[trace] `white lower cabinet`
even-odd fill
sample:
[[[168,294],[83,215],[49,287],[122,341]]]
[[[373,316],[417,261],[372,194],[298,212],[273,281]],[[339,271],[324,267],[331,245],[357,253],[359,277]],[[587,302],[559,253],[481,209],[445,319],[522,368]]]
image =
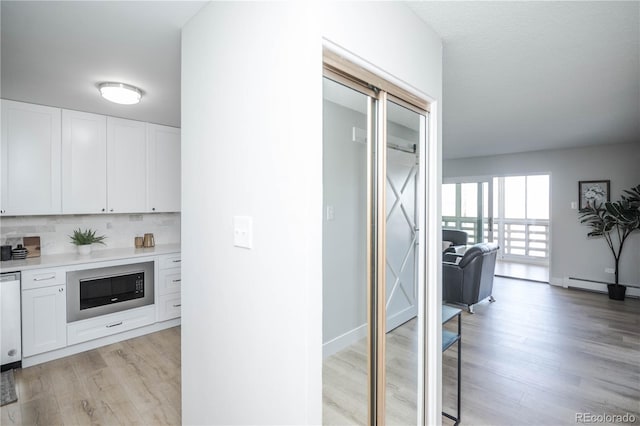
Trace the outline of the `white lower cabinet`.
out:
[[[158,286],[159,295],[167,295],[176,293],[179,295],[181,292],[181,268],[174,268],[176,269],[164,270],[160,270]]]
[[[163,321],[171,319],[181,317],[181,293],[168,295],[159,296],[158,301],[157,313],[158,317],[158,321]]]
[[[72,346],[177,318],[181,317],[181,253],[173,253],[155,257],[157,275],[154,283],[155,303],[144,306],[82,320],[67,323],[67,286],[73,285],[71,281],[67,284],[67,273],[75,271],[74,267],[62,267],[22,271],[21,283],[22,331],[22,347],[23,359],[55,350],[62,350],[44,356],[53,359],[75,353]],[[125,260],[118,262],[115,266],[129,263]],[[84,269],[94,265],[84,264],[79,269]],[[69,294],[73,297],[73,291]],[[96,267],[103,265],[99,263]]]
[[[22,292],[22,334],[23,356],[27,357],[65,347],[67,343],[66,320],[66,285],[60,285],[24,290]]]
[[[158,292],[157,303],[157,321],[163,321],[180,317],[181,313],[181,254],[172,254],[159,257],[159,265],[158,284],[156,287]]]
[[[151,305],[142,307],[74,322],[67,325],[67,343],[71,345],[119,333],[147,325],[155,323],[155,309],[154,305]]]

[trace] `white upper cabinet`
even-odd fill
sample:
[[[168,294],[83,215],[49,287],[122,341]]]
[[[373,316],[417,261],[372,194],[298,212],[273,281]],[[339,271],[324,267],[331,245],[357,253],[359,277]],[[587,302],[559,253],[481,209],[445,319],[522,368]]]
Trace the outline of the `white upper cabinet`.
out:
[[[2,117],[0,162],[1,184],[0,215],[31,215],[172,212],[180,211],[181,196],[180,141],[181,130],[177,128],[83,112],[68,110],[6,100],[2,100]]]
[[[147,195],[147,135],[146,123],[130,120],[107,117],[107,187],[108,209],[109,213],[133,213],[146,211]]]
[[[61,170],[60,156],[61,152],[60,109],[6,100],[2,100],[1,147],[1,192],[0,213],[4,215],[24,215],[61,214]]]
[[[102,115],[66,110],[62,110],[62,209],[64,214],[89,214],[106,212],[107,206],[107,172],[106,168],[107,154],[106,117]]]
[[[149,211],[156,212],[175,212],[180,211],[181,193],[180,137],[181,133],[180,129],[171,127],[153,124],[148,124],[148,201],[147,206]]]

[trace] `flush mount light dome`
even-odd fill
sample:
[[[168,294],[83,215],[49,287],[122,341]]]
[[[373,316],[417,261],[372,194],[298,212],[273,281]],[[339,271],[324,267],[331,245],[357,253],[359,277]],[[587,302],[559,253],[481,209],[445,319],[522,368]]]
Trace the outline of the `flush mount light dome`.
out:
[[[111,82],[100,83],[98,86],[102,97],[112,102],[127,105],[136,104],[141,100],[142,93],[139,89],[133,86],[121,83]]]

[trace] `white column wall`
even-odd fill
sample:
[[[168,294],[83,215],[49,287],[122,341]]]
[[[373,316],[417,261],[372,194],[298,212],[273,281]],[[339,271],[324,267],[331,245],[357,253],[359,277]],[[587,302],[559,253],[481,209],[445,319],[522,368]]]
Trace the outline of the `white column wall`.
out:
[[[437,111],[441,94],[441,49],[438,38],[403,4],[371,3],[348,4],[240,3],[213,2],[205,7],[183,30],[182,102],[183,168],[182,244],[183,248],[182,394],[183,424],[317,424],[321,423],[322,291],[322,36],[431,96]],[[255,240],[252,251],[233,247],[233,215],[252,216]],[[439,175],[440,141],[431,154],[437,165],[432,172]],[[384,32],[375,32],[372,23],[386,21]]]

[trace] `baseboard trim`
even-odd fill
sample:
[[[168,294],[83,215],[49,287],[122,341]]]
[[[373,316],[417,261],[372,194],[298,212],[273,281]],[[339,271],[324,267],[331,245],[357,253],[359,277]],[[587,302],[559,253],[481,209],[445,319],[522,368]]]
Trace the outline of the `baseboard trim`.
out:
[[[323,344],[323,358],[326,358],[346,348],[367,336],[367,324],[363,324],[336,337]],[[417,316],[417,310],[415,306],[406,309],[398,313],[387,319],[387,324],[391,324],[387,332],[403,324]]]
[[[563,286],[566,288],[572,288],[602,293],[608,293],[607,287],[607,283],[597,281],[589,280],[582,279],[574,277],[566,277],[563,281]],[[628,297],[640,298],[640,288],[632,287],[627,287],[626,294],[627,298]]]
[[[563,278],[553,277],[551,277],[549,281],[549,284],[554,286],[565,287],[566,289],[566,286]]]
[[[326,358],[342,350],[361,339],[365,338],[367,335],[367,323],[353,329],[323,344],[323,358]]]
[[[170,328],[181,324],[181,318],[170,320],[145,326],[120,333],[89,341],[84,342],[48,352],[27,357],[22,359],[22,367],[25,368],[64,357],[122,341]]]
[[[388,318],[387,319],[387,324],[388,326],[386,332],[390,331],[411,320],[412,319],[417,316],[417,306],[410,306],[403,310]]]

